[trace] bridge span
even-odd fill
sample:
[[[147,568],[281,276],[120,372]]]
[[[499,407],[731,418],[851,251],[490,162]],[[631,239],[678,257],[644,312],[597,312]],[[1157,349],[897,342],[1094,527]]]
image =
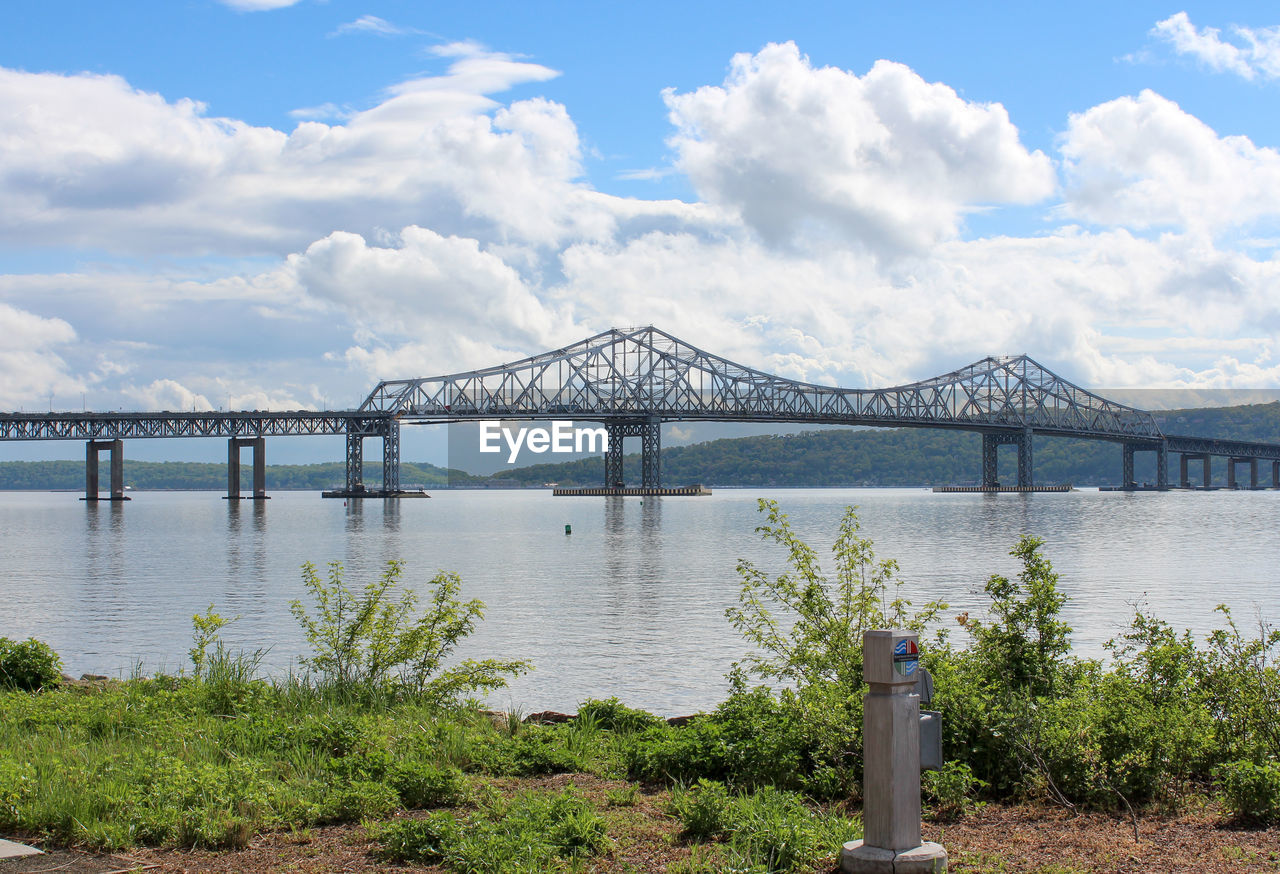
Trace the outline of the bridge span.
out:
[[[0,440],[86,440],[87,492],[96,492],[97,451],[112,450],[112,497],[123,497],[123,486],[115,476],[123,440],[132,437],[226,437],[229,442],[229,496],[239,496],[239,450],[246,445],[254,450],[255,497],[265,496],[260,476],[265,436],[322,434],[346,436],[346,482],[341,496],[381,496],[399,493],[400,425],[503,419],[600,421],[609,432],[603,491],[621,487],[624,439],[638,436],[642,455],[641,489],[662,487],[660,425],[670,421],[762,422],[960,429],[982,434],[982,486],[996,488],[999,447],[1010,445],[1017,451],[1017,486],[1033,488],[1032,437],[1037,434],[1109,441],[1121,444],[1121,488],[1134,488],[1134,454],[1156,452],[1158,489],[1168,488],[1169,453],[1180,454],[1179,487],[1191,487],[1189,462],[1202,462],[1204,487],[1209,487],[1211,458],[1228,458],[1228,484],[1235,487],[1237,464],[1249,464],[1249,488],[1259,487],[1259,463],[1271,462],[1271,486],[1280,488],[1280,445],[1163,434],[1152,413],[1112,401],[1058,377],[1027,356],[991,357],[935,378],[888,388],[851,389],[805,383],[780,377],[712,355],[652,326],[629,330],[611,329],[567,347],[484,369],[440,376],[380,382],[356,410],[324,412],[0,414]],[[363,483],[363,441],[370,436],[382,439],[383,489],[366,490]]]

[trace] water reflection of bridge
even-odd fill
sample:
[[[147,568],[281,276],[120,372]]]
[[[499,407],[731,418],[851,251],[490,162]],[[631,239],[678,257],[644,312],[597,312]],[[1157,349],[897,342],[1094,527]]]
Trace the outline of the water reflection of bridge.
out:
[[[624,440],[639,437],[642,465],[640,488],[662,486],[660,425],[670,421],[698,421],[843,425],[961,429],[982,434],[982,486],[996,487],[1000,448],[1009,445],[1017,454],[1017,485],[1032,487],[1032,437],[1045,435],[1110,441],[1121,445],[1121,488],[1135,488],[1134,459],[1138,452],[1156,453],[1157,489],[1168,488],[1169,453],[1180,454],[1179,486],[1191,487],[1189,462],[1202,462],[1204,488],[1211,484],[1211,458],[1227,458],[1228,485],[1235,488],[1237,464],[1249,464],[1249,488],[1259,487],[1259,462],[1271,462],[1271,487],[1280,487],[1280,445],[1164,434],[1150,412],[1111,401],[1069,382],[1024,356],[989,358],[942,376],[886,389],[850,389],[801,383],[740,365],[701,350],[652,327],[607,331],[567,347],[481,370],[431,377],[380,382],[357,409],[331,412],[105,413],[0,414],[0,440],[85,440],[87,497],[96,498],[98,452],[109,449],[112,459],[112,498],[124,498],[121,465],[125,438],[222,437],[228,439],[228,497],[240,497],[240,450],[253,450],[254,497],[265,497],[264,446],[266,436],[343,435],[346,439],[346,496],[384,496],[399,493],[400,426],[499,419],[600,421],[610,433],[603,486],[613,488],[622,482]],[[364,488],[363,445],[372,436],[382,441],[382,489]]]

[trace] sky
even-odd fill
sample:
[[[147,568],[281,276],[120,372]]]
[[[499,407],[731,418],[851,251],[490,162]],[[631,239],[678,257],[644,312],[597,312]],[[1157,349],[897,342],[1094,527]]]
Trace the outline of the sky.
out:
[[[712,353],[787,377],[854,388],[925,379],[990,355],[1025,353],[1082,386],[1215,389],[1280,387],[1280,13],[1272,3],[562,3],[428,4],[382,0],[146,0],[117,4],[47,0],[8,7],[0,37],[0,411],[349,408],[380,380],[459,372],[554,349],[608,328],[653,324]],[[22,445],[0,457],[38,457],[55,450]],[[292,458],[341,457],[327,442]],[[188,457],[175,440],[152,456]]]

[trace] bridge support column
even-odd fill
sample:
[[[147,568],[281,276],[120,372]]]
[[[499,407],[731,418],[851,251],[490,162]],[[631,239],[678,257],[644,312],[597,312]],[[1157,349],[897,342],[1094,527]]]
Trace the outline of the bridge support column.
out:
[[[1156,488],[1165,491],[1168,487],[1168,441],[1163,439],[1157,444],[1129,442],[1122,443],[1122,481],[1121,488],[1125,490],[1136,490],[1138,486],[1135,471],[1135,454],[1140,451],[1154,451],[1156,455]],[[1180,468],[1181,480],[1185,488],[1187,476],[1186,456],[1183,455]],[[1143,488],[1149,488],[1150,484],[1146,483]]]
[[[1017,443],[1018,451],[1018,486],[1028,488],[1033,487],[1033,472],[1032,441],[1033,433],[1031,428],[1025,428],[1022,433]]]
[[[987,488],[993,488],[998,486],[998,449],[999,443],[996,434],[984,432],[982,436],[982,487]]]
[[[1182,453],[1180,462],[1181,486],[1188,489],[1193,488],[1189,480],[1188,462],[1198,460],[1203,461],[1203,478],[1202,487],[1208,489],[1211,484],[1211,457],[1206,453]]]
[[[1250,464],[1250,489],[1256,489],[1258,482],[1258,466],[1256,458],[1242,457],[1230,457],[1228,460],[1228,470],[1227,485],[1229,489],[1233,489],[1238,488],[1235,470],[1237,464],[1246,463]]]
[[[624,464],[624,442],[626,437],[639,437],[641,441],[642,468],[641,485],[648,488],[657,488],[661,487],[660,436],[661,421],[656,416],[644,419],[616,422],[606,422],[608,437],[608,447],[605,454],[605,488],[625,488]]]
[[[605,488],[620,488],[625,486],[623,467],[624,426],[610,423],[606,427],[608,435],[608,444],[605,455]]]
[[[657,488],[661,485],[660,452],[660,421],[655,417],[650,417],[645,423],[640,426],[642,445],[642,486],[648,488]]]
[[[1272,488],[1280,489],[1280,461],[1272,461]]]
[[[363,491],[363,441],[364,435],[357,424],[349,421],[346,437],[346,479],[345,488],[348,493]]]
[[[99,451],[110,450],[110,493],[107,500],[120,501],[129,499],[124,495],[123,472],[123,440],[118,438],[113,440],[99,441],[89,440],[86,444],[86,491],[84,500],[89,501],[103,500],[99,494],[99,476],[98,471]]]
[[[1017,486],[1029,488],[1033,486],[1032,432],[1029,427],[1017,433],[999,432],[983,432],[983,464],[982,485],[986,488],[994,488],[998,486],[998,450],[1001,445],[1013,445],[1017,447],[1018,457]]]
[[[388,494],[393,494],[400,491],[400,426],[398,421],[388,420],[386,431],[382,434],[383,450],[383,490]]]
[[[241,449],[247,447],[252,450],[253,480],[252,498],[256,500],[266,499],[265,488],[265,438],[261,437],[251,438],[230,438],[228,442],[228,487],[227,498],[232,501],[241,499],[240,488],[240,460]]]

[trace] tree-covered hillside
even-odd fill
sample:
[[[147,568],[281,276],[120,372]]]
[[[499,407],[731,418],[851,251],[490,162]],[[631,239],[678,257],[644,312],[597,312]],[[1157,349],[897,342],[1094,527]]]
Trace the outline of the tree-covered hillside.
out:
[[[225,490],[227,483],[227,465],[218,463],[132,461],[126,457],[124,463],[125,483],[135,489]],[[84,463],[79,461],[43,461],[39,462],[0,462],[0,489],[12,490],[83,489],[85,482]],[[344,483],[345,470],[343,461],[309,465],[268,465],[265,472],[267,490],[319,490],[339,487]],[[407,486],[443,487],[448,481],[448,471],[430,464],[404,462],[401,467],[401,483]],[[373,487],[381,483],[381,464],[366,464],[366,485]],[[251,466],[242,465],[242,490],[251,489]],[[105,489],[109,483],[105,465],[99,469],[100,484]],[[455,472],[455,480],[469,478]]]

